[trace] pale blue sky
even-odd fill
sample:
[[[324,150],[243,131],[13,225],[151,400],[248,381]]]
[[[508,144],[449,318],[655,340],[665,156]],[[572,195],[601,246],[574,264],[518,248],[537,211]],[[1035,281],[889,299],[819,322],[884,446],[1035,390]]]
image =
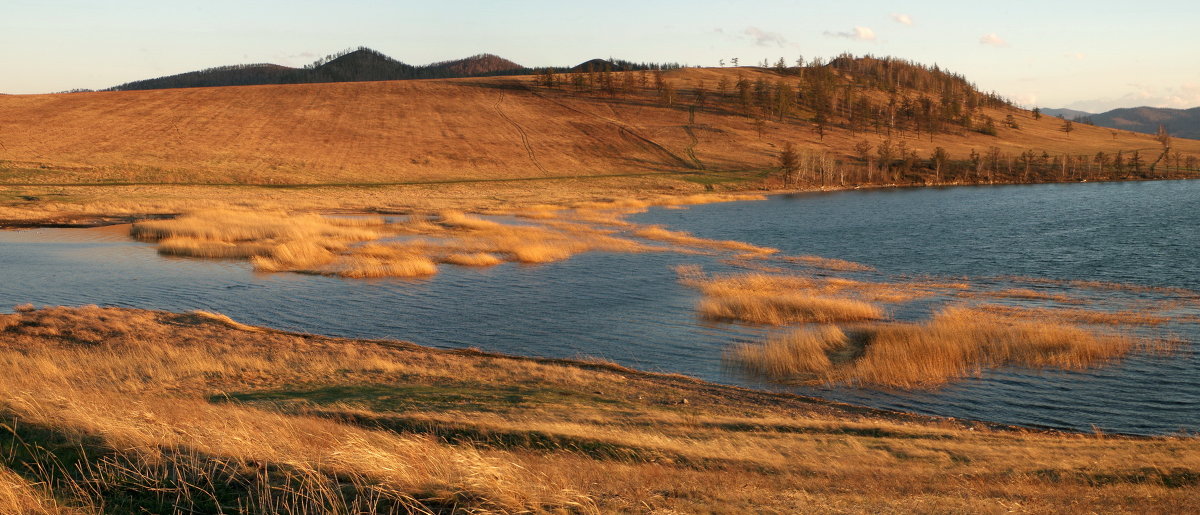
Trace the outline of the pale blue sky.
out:
[[[944,1],[909,2],[865,0],[844,3],[785,1],[634,1],[582,2],[537,0],[498,2],[445,0],[413,2],[373,0],[159,1],[0,0],[0,93],[41,93],[77,88],[102,88],[129,81],[229,64],[267,62],[297,66],[345,48],[364,45],[414,65],[490,51],[527,66],[570,65],[595,57],[679,62],[714,67],[719,60],[738,56],[743,64],[801,55],[826,57],[841,53],[891,55],[945,67],[1023,104],[1098,110],[1139,105],[1200,107],[1200,1],[1169,0],[1155,2],[1018,0],[1004,2]]]

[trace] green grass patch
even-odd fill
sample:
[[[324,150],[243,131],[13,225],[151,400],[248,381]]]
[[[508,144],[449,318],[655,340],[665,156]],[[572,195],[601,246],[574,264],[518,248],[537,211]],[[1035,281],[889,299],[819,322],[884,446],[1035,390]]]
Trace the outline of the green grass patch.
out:
[[[235,401],[253,404],[302,404],[324,405],[343,404],[360,406],[376,412],[432,411],[505,411],[521,408],[536,407],[596,405],[614,406],[626,403],[596,395],[562,389],[509,386],[493,387],[475,384],[455,384],[451,385],[344,385],[229,393],[210,397],[211,402]]]
[[[704,185],[730,184],[761,180],[769,175],[769,170],[747,170],[743,171],[731,171],[705,172],[689,174],[680,174],[679,178],[686,181]]]

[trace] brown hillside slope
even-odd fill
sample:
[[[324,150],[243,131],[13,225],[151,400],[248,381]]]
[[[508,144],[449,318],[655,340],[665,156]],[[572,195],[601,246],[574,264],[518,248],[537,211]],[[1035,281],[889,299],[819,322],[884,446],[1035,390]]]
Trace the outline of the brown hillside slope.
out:
[[[662,107],[652,94],[653,88],[611,98],[600,94],[533,90],[528,77],[260,86],[71,94],[11,96],[0,99],[0,135],[10,170],[4,182],[77,182],[100,181],[251,183],[306,183],[401,182],[680,171],[699,167],[687,154],[694,133],[694,155],[706,169],[722,170],[772,167],[779,144],[790,140],[803,147],[825,148],[850,159],[854,142],[883,140],[873,133],[833,129],[822,141],[801,114],[789,122],[767,121],[763,138],[758,136],[753,119],[725,109],[701,108],[689,128],[686,93],[703,80],[711,91],[722,77],[778,78],[774,72],[751,69],[685,69],[665,74],[679,92],[675,107]],[[1150,136],[1123,132],[1114,139],[1109,129],[1077,125],[1070,135],[1060,131],[1062,121],[1048,117],[1036,122],[1027,112],[1013,110],[1021,129],[1000,128],[997,138],[973,132],[917,138],[911,130],[893,140],[904,141],[924,159],[935,146],[943,146],[957,159],[992,146],[1014,154],[1027,150],[1080,154],[1141,150],[1150,158],[1159,146]],[[1200,141],[1176,140],[1177,148],[1186,153],[1200,153]],[[985,110],[1000,122],[1008,111]]]
[[[647,73],[613,74],[623,90],[606,94],[598,88],[580,91],[568,84],[548,90],[531,77],[256,86],[0,97],[0,220],[46,220],[56,213],[139,214],[180,211],[179,204],[201,198],[218,202],[248,198],[321,209],[405,208],[434,196],[452,200],[465,209],[490,202],[561,202],[563,198],[595,198],[696,190],[716,184],[724,188],[761,187],[760,178],[776,166],[783,142],[794,142],[799,149],[827,152],[850,167],[863,167],[853,147],[863,141],[876,146],[889,136],[871,129],[853,131],[844,120],[832,120],[823,138],[814,129],[813,112],[800,108],[782,120],[776,117],[759,122],[737,106],[735,87],[720,99],[715,91],[723,78],[731,85],[739,78],[802,86],[798,77],[758,68],[678,69],[663,74],[675,95],[669,107]],[[996,120],[996,137],[954,125],[932,137],[909,129],[891,134],[893,144],[903,143],[923,161],[938,147],[946,148],[952,160],[964,162],[973,150],[982,154],[993,147],[1013,158],[1023,152],[1087,156],[1140,150],[1145,167],[1159,155],[1159,144],[1150,136],[1076,124],[1073,133],[1061,132],[1062,121],[1047,116],[1035,121],[1027,111],[981,107],[975,114]],[[344,189],[317,191],[247,189],[245,185],[336,185]],[[877,173],[875,183],[929,183],[932,172],[893,177]],[[1184,156],[1200,156],[1200,141],[1176,139],[1174,149]],[[447,181],[501,181],[539,179],[529,184],[495,183],[445,187]],[[707,102],[690,113],[699,85],[709,92]],[[865,95],[881,105],[884,93],[867,87]],[[1002,121],[1011,113],[1020,129],[1009,128]],[[1049,180],[1077,180],[1084,177],[1056,174]],[[941,181],[964,179],[942,174]],[[361,189],[363,184],[392,186]],[[212,185],[237,186],[218,191]]]

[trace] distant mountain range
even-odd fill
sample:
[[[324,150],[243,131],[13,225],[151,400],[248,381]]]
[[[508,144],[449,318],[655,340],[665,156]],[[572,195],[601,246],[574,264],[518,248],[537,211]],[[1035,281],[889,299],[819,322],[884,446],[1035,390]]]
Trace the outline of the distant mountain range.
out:
[[[1172,136],[1194,139],[1200,139],[1200,107],[1185,109],[1142,107],[1134,108],[1121,108],[1097,114],[1068,109],[1043,109],[1041,113],[1051,116],[1060,116],[1066,119],[1090,122],[1098,126],[1150,134],[1155,134],[1161,123]]]
[[[360,47],[326,57],[302,68],[296,68],[274,64],[252,64],[225,66],[126,83],[110,88],[116,91],[250,85],[425,79],[432,79],[531,74],[540,72],[546,68],[529,68],[492,54],[480,54],[462,59],[439,62],[421,66],[409,65],[372,49]],[[679,64],[636,63],[612,59],[592,59],[576,66],[558,68],[563,71],[611,70],[615,71],[678,68]]]

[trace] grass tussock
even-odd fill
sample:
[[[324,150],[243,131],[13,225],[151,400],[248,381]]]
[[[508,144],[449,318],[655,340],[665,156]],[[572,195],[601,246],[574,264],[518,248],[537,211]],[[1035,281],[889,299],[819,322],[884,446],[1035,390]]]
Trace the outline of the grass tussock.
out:
[[[1007,289],[984,291],[963,291],[958,294],[963,297],[986,298],[1013,299],[1022,300],[1040,300],[1051,301],[1063,304],[1086,304],[1087,301],[1078,297],[1062,293],[1049,292],[1027,288],[1007,288]]]
[[[807,266],[829,270],[838,271],[875,271],[875,268],[865,264],[833,258],[828,258],[810,255],[805,255],[801,256],[784,256],[781,259],[787,262],[797,263]]]
[[[1134,340],[1126,336],[1092,331],[1058,321],[1037,321],[999,316],[980,310],[953,307],[944,309],[925,324],[885,324],[832,328],[802,329],[760,344],[741,345],[731,350],[729,358],[746,371],[779,381],[809,381],[903,388],[923,388],[939,386],[951,380],[980,374],[985,369],[1009,366],[1040,368],[1083,369],[1105,363],[1122,356],[1135,347]]]
[[[707,277],[699,267],[678,267],[677,271],[683,283],[701,289],[704,295],[696,310],[703,319],[715,321],[775,325],[784,325],[794,323],[824,323],[878,319],[884,316],[882,308],[860,300],[827,295],[818,291],[819,281],[805,277],[772,275],[752,273],[713,277]]]
[[[1078,323],[1097,325],[1129,325],[1156,326],[1166,324],[1177,318],[1142,310],[1115,310],[1017,306],[993,304],[980,304],[976,309],[1000,315],[1029,318],[1066,320]]]
[[[795,294],[731,293],[707,297],[698,303],[697,310],[703,319],[723,322],[734,321],[754,324],[781,325],[797,323],[824,323],[879,319],[885,315],[882,308],[859,300],[816,296],[801,293]]]
[[[62,505],[56,500],[42,487],[33,483],[4,466],[0,464],[0,513],[27,515],[62,515],[87,513],[80,510],[76,510]]]
[[[743,242],[728,240],[715,240],[696,237],[686,232],[669,230],[659,226],[650,226],[632,231],[634,235],[642,238],[689,247],[719,250],[764,255],[778,252],[778,249],[763,247]]]
[[[457,253],[449,254],[441,258],[441,262],[451,264],[462,266],[477,267],[483,267],[494,266],[503,263],[503,260],[493,254],[482,252],[476,252],[472,253]]]
[[[0,504],[4,513],[104,512],[349,513],[535,512],[597,513],[643,511],[702,512],[896,511],[961,512],[996,511],[1018,496],[1049,511],[1194,511],[1200,456],[1193,438],[1132,439],[1030,432],[850,408],[809,399],[704,383],[680,376],[647,374],[605,363],[520,358],[469,351],[432,350],[398,342],[356,341],[245,328],[216,313],[181,314],[91,307],[24,309],[0,318]],[[821,355],[839,364],[836,330],[829,328],[793,348],[807,349],[811,363],[796,370],[822,367]]]
[[[956,283],[943,283],[919,281],[904,283],[862,281],[838,277],[816,277],[801,275],[790,275],[774,272],[768,267],[763,269],[769,273],[756,272],[708,276],[698,267],[677,267],[677,273],[683,283],[698,289],[709,297],[734,296],[732,297],[805,294],[818,297],[843,298],[871,303],[901,303],[919,299],[952,294],[967,286]]]

